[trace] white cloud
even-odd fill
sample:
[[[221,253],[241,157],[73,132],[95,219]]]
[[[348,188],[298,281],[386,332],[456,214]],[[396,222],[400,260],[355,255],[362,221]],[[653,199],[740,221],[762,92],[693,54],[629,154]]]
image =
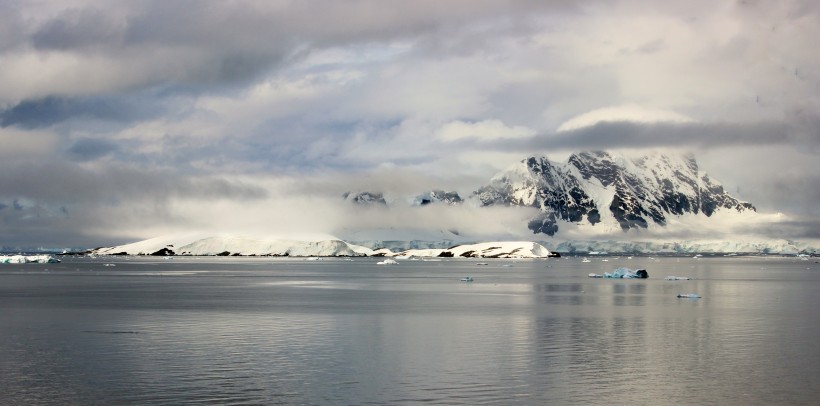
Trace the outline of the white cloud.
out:
[[[601,122],[608,122],[623,121],[639,123],[656,123],[660,122],[683,123],[693,122],[693,119],[675,112],[654,108],[648,108],[639,106],[635,104],[627,104],[625,105],[601,108],[590,111],[574,117],[561,124],[556,131],[568,131],[590,126],[594,125]]]
[[[521,138],[533,136],[536,131],[522,126],[508,126],[499,120],[484,120],[476,122],[452,121],[442,126],[437,132],[437,136],[444,141],[455,141],[465,139],[471,139],[479,141],[512,138]]]

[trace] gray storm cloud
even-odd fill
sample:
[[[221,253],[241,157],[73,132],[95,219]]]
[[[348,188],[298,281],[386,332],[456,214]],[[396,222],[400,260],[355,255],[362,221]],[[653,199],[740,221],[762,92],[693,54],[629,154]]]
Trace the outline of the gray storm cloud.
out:
[[[820,7],[812,1],[659,3],[644,1],[312,1],[179,1],[109,2],[75,0],[64,2],[0,2],[0,246],[47,245],[88,246],[182,229],[215,227],[259,231],[281,229],[323,232],[368,227],[446,223],[448,227],[501,233],[513,226],[520,213],[498,211],[496,224],[475,225],[479,214],[448,210],[402,211],[368,216],[337,205],[337,196],[348,190],[374,190],[404,197],[438,188],[469,194],[498,171],[528,155],[561,156],[588,149],[669,149],[695,152],[704,170],[765,211],[788,213],[793,222],[770,235],[810,236],[817,207],[820,125],[820,56],[811,50],[820,34]],[[628,104],[689,119],[683,123],[615,115],[568,131],[556,131],[574,118]]]

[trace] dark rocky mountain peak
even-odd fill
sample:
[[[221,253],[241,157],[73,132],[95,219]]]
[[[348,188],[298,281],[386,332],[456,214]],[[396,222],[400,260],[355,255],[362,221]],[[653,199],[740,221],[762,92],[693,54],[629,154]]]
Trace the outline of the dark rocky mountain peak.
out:
[[[341,196],[346,200],[355,204],[361,205],[372,206],[387,206],[387,203],[382,193],[364,192],[346,192]]]
[[[463,203],[463,200],[457,192],[453,191],[434,190],[417,196],[414,201],[414,205],[422,206],[437,203],[449,205],[458,205]]]
[[[700,171],[693,155],[666,155],[657,153],[631,158],[605,151],[591,151],[572,154],[565,163],[550,162],[546,157],[529,157],[495,176],[488,184],[472,194],[482,206],[507,205],[535,207],[541,212],[527,224],[533,232],[553,235],[558,231],[560,221],[595,225],[603,221],[615,222],[624,231],[635,228],[646,228],[652,223],[665,227],[668,217],[690,213],[711,216],[719,210],[754,211],[754,206],[730,196],[719,183]]]

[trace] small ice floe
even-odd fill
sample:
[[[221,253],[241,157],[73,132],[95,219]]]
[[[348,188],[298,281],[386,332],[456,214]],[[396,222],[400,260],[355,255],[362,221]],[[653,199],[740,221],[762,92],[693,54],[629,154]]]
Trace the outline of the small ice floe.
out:
[[[701,298],[701,296],[695,293],[689,293],[687,294],[679,294],[678,293],[677,298],[683,298],[696,299]]]
[[[671,281],[680,280],[690,280],[690,278],[688,277],[678,276],[674,276],[670,275],[665,278],[665,280],[673,280]]]
[[[581,262],[585,263],[589,263],[592,261],[587,258],[583,258]]]
[[[320,259],[319,257],[311,256],[313,257],[308,257],[304,259],[307,261],[319,261]]]
[[[108,267],[114,267],[117,265],[113,263],[106,263],[104,264],[103,265],[103,266]]]
[[[480,263],[476,263],[476,265],[483,266],[489,265],[489,263],[485,262],[478,262]]]
[[[612,273],[605,272],[603,276],[605,278],[611,278],[634,279],[644,279],[648,278],[648,272],[644,269],[631,270],[630,268],[616,268]]]
[[[465,282],[473,282],[474,280],[474,278],[470,276],[466,276],[466,277],[460,279],[460,281]]]
[[[390,258],[387,258],[384,260],[376,263],[379,265],[397,265],[398,263],[398,262]]]
[[[593,273],[590,273],[588,276],[591,278],[603,278],[604,276],[605,275]]]

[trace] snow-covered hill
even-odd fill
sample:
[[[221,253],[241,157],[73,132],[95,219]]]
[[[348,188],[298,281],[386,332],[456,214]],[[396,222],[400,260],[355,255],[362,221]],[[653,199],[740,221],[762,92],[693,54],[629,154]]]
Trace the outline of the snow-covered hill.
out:
[[[670,218],[688,214],[710,217],[722,211],[741,213],[753,213],[756,209],[749,203],[740,201],[728,194],[721,184],[700,171],[695,158],[690,155],[667,155],[655,153],[633,158],[601,151],[572,154],[566,163],[551,162],[545,157],[528,157],[495,176],[488,184],[474,193],[482,206],[500,205],[533,207],[540,210],[540,214],[529,222],[528,228],[536,233],[555,235],[563,223],[585,224],[613,230],[645,229],[651,225],[666,226]]]
[[[396,256],[417,257],[464,257],[487,258],[545,258],[551,256],[551,252],[540,244],[534,242],[524,241],[507,241],[503,242],[489,242],[474,244],[459,245],[445,249],[412,249],[399,252],[395,254]]]
[[[157,255],[168,256],[177,255],[210,256],[218,255],[225,256],[231,255],[244,256],[286,256],[301,257],[324,256],[382,256],[409,255],[423,257],[475,257],[498,258],[541,258],[550,256],[550,251],[537,243],[527,241],[495,242],[459,245],[448,248],[412,249],[397,253],[385,248],[377,251],[372,249],[338,240],[302,241],[279,239],[260,239],[247,237],[190,235],[159,237],[129,244],[92,250],[91,254],[102,255]]]
[[[237,236],[213,236],[201,235],[166,236],[150,239],[129,244],[95,249],[92,253],[100,255],[193,255],[202,256],[215,255],[298,256],[302,257],[311,256],[365,256],[372,255],[373,251],[368,248],[351,244],[335,239],[308,241],[281,239],[257,238]]]

